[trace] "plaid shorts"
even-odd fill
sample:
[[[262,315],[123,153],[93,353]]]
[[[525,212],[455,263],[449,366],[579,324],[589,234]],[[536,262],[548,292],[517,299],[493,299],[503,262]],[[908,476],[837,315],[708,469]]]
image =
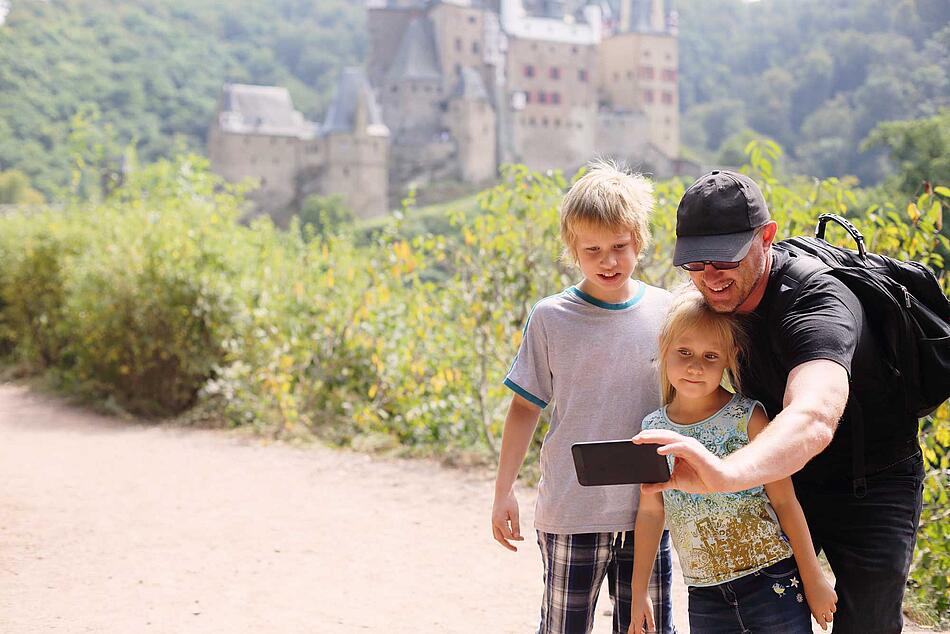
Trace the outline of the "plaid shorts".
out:
[[[605,575],[613,607],[613,633],[627,634],[630,621],[632,594],[631,586],[634,548],[634,530],[628,532],[572,534],[560,535],[538,531],[538,542],[541,550],[545,584],[538,634],[588,634],[592,629],[595,606]],[[657,631],[663,634],[675,634],[672,618],[671,586],[672,570],[669,534],[664,530],[649,585]]]

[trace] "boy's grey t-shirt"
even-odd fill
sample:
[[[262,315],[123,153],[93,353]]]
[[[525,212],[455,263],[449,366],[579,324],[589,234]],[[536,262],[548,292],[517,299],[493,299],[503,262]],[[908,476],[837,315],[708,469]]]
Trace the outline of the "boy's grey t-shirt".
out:
[[[551,403],[550,428],[541,446],[541,472],[534,527],[543,532],[563,534],[633,530],[639,498],[639,485],[623,485],[583,487],[578,483],[571,452],[573,442],[627,439],[639,432],[643,418],[661,405],[655,363],[659,330],[670,303],[670,293],[639,281],[634,297],[621,304],[606,304],[573,287],[537,302],[528,319],[521,345],[504,384],[529,401],[545,409]]]

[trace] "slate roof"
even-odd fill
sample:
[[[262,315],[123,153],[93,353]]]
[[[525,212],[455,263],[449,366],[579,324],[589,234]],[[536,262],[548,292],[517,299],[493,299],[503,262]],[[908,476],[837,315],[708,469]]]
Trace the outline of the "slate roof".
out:
[[[316,124],[305,120],[302,114],[294,108],[289,92],[286,88],[279,87],[238,84],[225,84],[222,90],[221,112],[219,114],[219,125],[224,132],[310,138],[316,134]]]
[[[433,26],[430,20],[424,17],[417,17],[411,21],[407,27],[397,52],[392,63],[387,72],[387,77],[391,80],[396,81],[408,79],[427,80],[440,80],[442,75],[438,58]]]
[[[488,93],[481,75],[478,71],[470,67],[463,67],[458,80],[451,97],[477,101],[489,101]]]
[[[339,132],[351,132],[354,128],[357,108],[361,100],[366,110],[366,124],[368,133],[384,136],[389,134],[388,129],[384,124],[382,116],[371,87],[365,73],[361,68],[351,67],[343,70],[320,133]]]

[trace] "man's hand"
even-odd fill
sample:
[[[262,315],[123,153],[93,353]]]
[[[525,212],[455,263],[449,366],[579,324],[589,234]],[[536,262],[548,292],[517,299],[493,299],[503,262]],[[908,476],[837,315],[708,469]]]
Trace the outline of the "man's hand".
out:
[[[519,506],[515,495],[513,490],[503,497],[496,497],[493,504],[492,513],[492,530],[494,539],[506,548],[512,551],[518,550],[510,541],[525,541],[520,532]]]
[[[641,484],[643,492],[654,493],[669,489],[676,489],[691,493],[705,494],[738,490],[732,483],[734,479],[728,464],[710,452],[697,440],[669,430],[651,429],[642,431],[632,439],[635,444],[658,444],[657,453],[661,455],[673,455],[675,459],[670,481],[660,483]]]

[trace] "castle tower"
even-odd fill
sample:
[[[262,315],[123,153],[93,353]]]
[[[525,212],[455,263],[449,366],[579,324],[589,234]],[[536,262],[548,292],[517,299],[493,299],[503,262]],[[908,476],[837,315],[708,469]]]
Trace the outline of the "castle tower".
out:
[[[290,95],[286,88],[237,84],[225,84],[222,89],[216,113],[208,132],[208,149],[212,170],[230,181],[237,182],[247,179],[257,179],[258,187],[250,193],[250,197],[263,208],[269,211],[279,210],[292,202],[296,194],[295,176],[299,166],[299,148],[302,143],[312,143],[316,135],[316,125],[305,120],[302,114],[294,108]]]
[[[466,67],[461,70],[455,91],[448,101],[445,118],[446,124],[457,144],[457,156],[460,180],[467,182],[482,182],[494,177],[496,173],[496,116],[481,76],[475,69]]]
[[[436,50],[436,44],[431,21],[425,17],[418,17],[409,22],[395,56],[387,70],[381,86],[381,97],[383,116],[393,135],[394,140],[400,143],[411,140],[417,142],[420,135],[429,136],[440,127],[443,76]]]
[[[325,192],[339,193],[357,218],[382,217],[388,210],[388,177],[389,131],[385,125],[364,72],[358,68],[347,68],[342,73],[334,99],[330,106],[320,133],[325,137],[326,159],[320,174],[320,189]]]

